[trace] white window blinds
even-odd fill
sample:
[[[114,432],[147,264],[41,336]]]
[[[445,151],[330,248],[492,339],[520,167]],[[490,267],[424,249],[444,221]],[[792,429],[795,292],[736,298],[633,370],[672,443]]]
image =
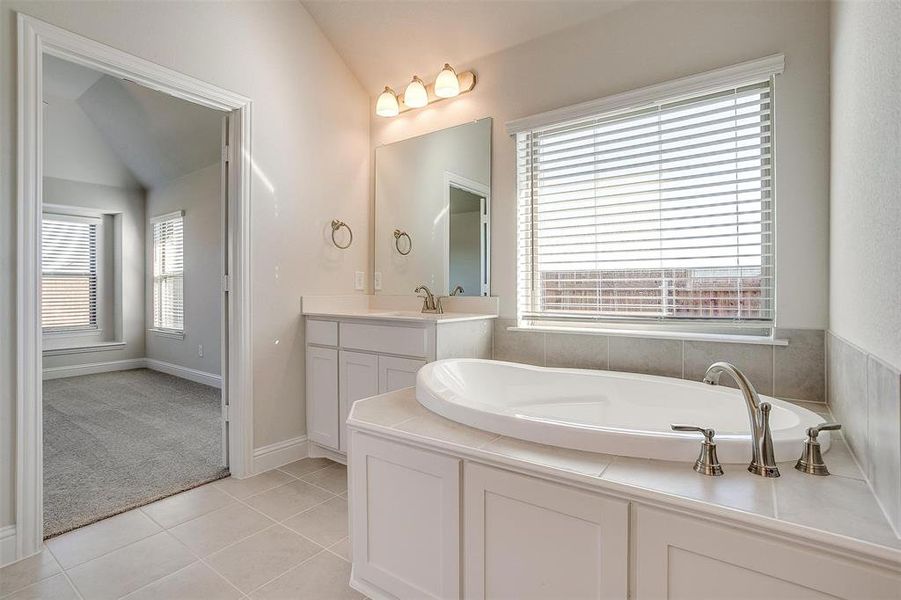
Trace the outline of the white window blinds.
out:
[[[523,321],[687,321],[765,325],[773,320],[772,80],[766,78],[758,83],[642,104],[641,108],[594,115],[517,132],[519,313]]]
[[[54,333],[72,331],[94,330],[98,328],[97,305],[98,271],[98,232],[99,220],[61,215],[44,215],[42,222],[42,257],[41,318],[43,333]]]
[[[153,253],[153,323],[155,329],[179,332],[184,331],[184,310],[183,287],[184,266],[183,245],[183,212],[178,212],[152,219]]]

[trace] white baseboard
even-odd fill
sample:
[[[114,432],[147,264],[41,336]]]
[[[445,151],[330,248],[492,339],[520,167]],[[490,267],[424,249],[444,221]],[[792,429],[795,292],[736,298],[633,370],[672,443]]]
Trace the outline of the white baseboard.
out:
[[[252,473],[257,474],[276,468],[307,457],[309,448],[308,439],[305,435],[255,449],[254,452]]]
[[[320,445],[315,442],[311,441],[309,443],[308,457],[322,457],[327,458],[335,462],[346,465],[347,463],[347,459],[346,454]]]
[[[10,525],[0,528],[0,567],[1,567],[16,561],[17,557],[16,538],[16,525]]]
[[[123,360],[92,363],[78,365],[43,368],[43,375],[44,380],[133,369],[147,368],[192,381],[221,389],[222,383],[221,376],[149,358],[136,358]]]
[[[47,380],[100,373],[143,368],[146,366],[145,359],[141,358],[131,359],[84,364],[78,365],[44,368],[42,376],[43,380]]]
[[[146,358],[143,360],[146,368],[169,374],[178,377],[221,389],[222,384],[222,380],[221,376],[154,359]]]

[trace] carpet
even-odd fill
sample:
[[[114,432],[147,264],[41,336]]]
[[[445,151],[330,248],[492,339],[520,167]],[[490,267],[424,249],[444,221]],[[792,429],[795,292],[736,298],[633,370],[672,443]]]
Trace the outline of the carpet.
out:
[[[43,426],[44,536],[48,538],[228,475],[228,470],[221,463],[221,417],[220,390],[215,388],[147,369],[131,370],[43,381]]]

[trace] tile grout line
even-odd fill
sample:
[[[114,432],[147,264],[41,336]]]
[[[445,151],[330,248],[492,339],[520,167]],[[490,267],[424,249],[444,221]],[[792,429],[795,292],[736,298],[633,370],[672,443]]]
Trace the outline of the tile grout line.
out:
[[[247,598],[252,593],[256,592],[291,572],[299,568],[311,560],[327,551],[327,549],[320,547],[320,550],[301,562],[291,567],[277,576],[252,589],[247,594]]]

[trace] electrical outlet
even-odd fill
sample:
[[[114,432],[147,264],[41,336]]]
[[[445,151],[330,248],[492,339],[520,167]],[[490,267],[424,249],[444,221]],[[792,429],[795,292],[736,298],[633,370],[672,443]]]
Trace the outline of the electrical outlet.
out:
[[[364,290],[364,272],[356,271],[354,275],[354,290]]]
[[[377,271],[374,274],[374,289],[377,290],[381,290],[382,288],[382,273]]]
[[[204,345],[200,344],[198,346],[198,355],[199,357],[203,357],[203,346]]]

